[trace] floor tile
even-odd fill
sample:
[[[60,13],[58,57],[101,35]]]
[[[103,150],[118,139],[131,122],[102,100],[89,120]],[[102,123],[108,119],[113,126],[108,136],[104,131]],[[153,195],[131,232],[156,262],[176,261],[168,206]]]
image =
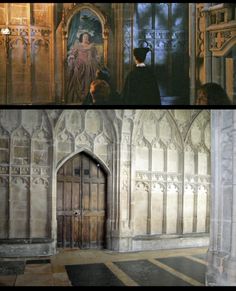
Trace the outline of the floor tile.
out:
[[[27,264],[25,268],[25,274],[29,273],[44,274],[52,273],[52,269],[51,264],[42,264],[44,265],[38,264]]]
[[[68,277],[67,273],[55,273],[57,274],[53,274],[53,285],[56,286],[71,286],[71,283]]]
[[[15,284],[17,275],[10,275],[6,276],[0,276],[0,286],[14,286]]]
[[[53,278],[52,274],[28,274],[30,273],[22,275],[17,276],[16,282],[15,286],[53,286]]]
[[[73,287],[74,286],[121,286],[125,285],[103,264],[97,263],[99,264],[77,265],[65,266],[68,274],[69,279],[71,282]]]
[[[157,259],[157,260],[166,265],[186,275],[203,284],[205,283],[205,280],[206,266],[197,262],[184,257],[171,257],[167,258],[161,258]]]
[[[114,262],[118,267],[122,269],[125,273],[135,281],[141,286],[191,286],[188,283],[172,275],[168,272],[162,269],[157,266],[146,260],[135,260],[137,261],[115,262]]]
[[[203,253],[205,254],[200,254],[192,255],[195,257],[203,260],[207,260],[207,253]]]

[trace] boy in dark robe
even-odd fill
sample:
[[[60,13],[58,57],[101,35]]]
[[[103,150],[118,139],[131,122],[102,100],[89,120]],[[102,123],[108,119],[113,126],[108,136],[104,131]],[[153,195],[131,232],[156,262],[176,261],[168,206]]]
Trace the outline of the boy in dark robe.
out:
[[[149,48],[135,48],[133,52],[135,60],[136,65],[135,69],[128,74],[122,94],[124,104],[129,105],[160,105],[161,101],[159,87],[155,76],[149,68],[147,68],[144,62],[147,54],[150,50]]]

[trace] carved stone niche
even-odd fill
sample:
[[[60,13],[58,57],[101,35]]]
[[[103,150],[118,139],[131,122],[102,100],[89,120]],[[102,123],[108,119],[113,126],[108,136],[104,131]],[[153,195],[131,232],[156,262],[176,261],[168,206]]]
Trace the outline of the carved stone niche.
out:
[[[107,66],[108,60],[108,50],[109,34],[110,28],[108,24],[108,18],[98,7],[93,4],[87,3],[83,3],[81,4],[74,4],[71,8],[63,10],[62,27],[62,58],[63,62],[62,67],[63,68],[62,73],[63,86],[62,93],[62,103],[66,102],[65,98],[67,94],[66,89],[67,82],[67,78],[68,54],[73,46],[72,39],[79,41],[79,37],[85,32],[91,35],[98,54],[98,58],[101,65]],[[101,27],[101,33],[97,33],[93,30],[96,25],[95,22]],[[96,40],[100,37],[100,42]]]
[[[209,19],[209,26],[206,28],[209,33],[210,41],[210,45],[209,49],[211,50],[214,57],[220,57],[226,56],[231,49],[236,45],[236,23],[235,8],[235,4],[231,3],[223,3],[211,6],[205,10]]]

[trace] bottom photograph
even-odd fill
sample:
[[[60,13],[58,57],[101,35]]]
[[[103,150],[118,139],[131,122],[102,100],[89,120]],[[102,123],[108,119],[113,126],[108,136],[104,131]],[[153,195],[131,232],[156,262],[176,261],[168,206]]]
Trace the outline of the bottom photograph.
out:
[[[236,198],[234,180],[236,114],[234,110],[189,110],[184,109],[160,110],[119,110],[115,109],[71,110],[46,109],[24,110],[0,109],[0,286],[218,286],[236,285]]]

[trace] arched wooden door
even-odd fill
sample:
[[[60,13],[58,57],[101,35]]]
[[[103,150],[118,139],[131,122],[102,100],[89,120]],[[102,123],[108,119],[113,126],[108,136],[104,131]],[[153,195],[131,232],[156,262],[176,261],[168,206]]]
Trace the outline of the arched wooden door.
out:
[[[103,248],[105,243],[106,200],[106,174],[101,168],[99,163],[84,153],[80,153],[75,156],[65,163],[59,170],[57,174],[57,235],[58,247],[83,248]]]

